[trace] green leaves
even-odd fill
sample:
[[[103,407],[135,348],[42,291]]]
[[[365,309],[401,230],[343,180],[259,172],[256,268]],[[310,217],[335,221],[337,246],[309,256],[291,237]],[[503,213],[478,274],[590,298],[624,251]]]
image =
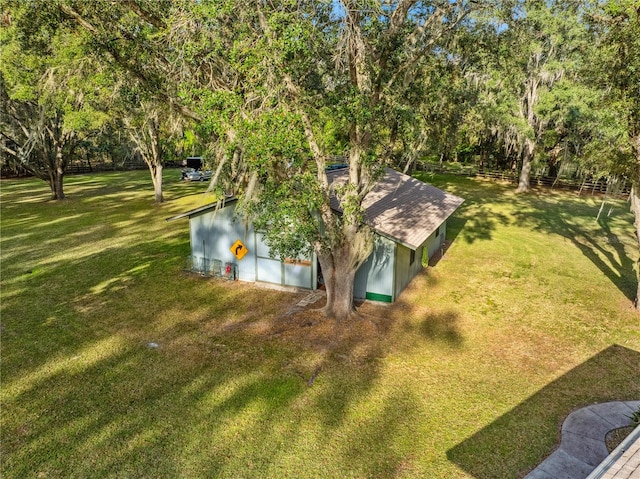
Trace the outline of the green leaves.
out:
[[[266,242],[270,248],[273,255],[281,259],[294,258],[310,255],[313,242],[322,241],[321,235],[322,223],[317,213],[323,203],[323,195],[315,180],[313,172],[298,170],[294,167],[282,164],[279,171],[265,177],[262,185],[263,191],[258,200],[254,201],[246,197],[241,209],[247,217],[252,218],[255,228],[263,232]]]
[[[628,108],[630,124],[630,136],[640,135],[640,11],[635,1],[629,0],[610,0],[604,4],[602,12],[594,14],[604,32],[602,37],[601,50],[602,54],[597,58],[602,69],[602,79],[609,85],[613,87],[612,94],[620,98],[624,98]]]
[[[246,120],[242,123],[240,131],[242,138],[241,144],[245,155],[249,160],[253,168],[261,174],[270,173],[275,174],[287,174],[287,171],[273,171],[274,165],[287,165],[287,170],[297,170],[305,167],[310,155],[299,117],[297,115],[280,110],[274,110],[262,113],[256,119]]]

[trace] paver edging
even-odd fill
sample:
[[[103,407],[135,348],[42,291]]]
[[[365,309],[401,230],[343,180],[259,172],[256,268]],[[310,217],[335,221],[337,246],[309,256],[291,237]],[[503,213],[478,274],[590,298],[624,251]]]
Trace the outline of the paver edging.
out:
[[[640,443],[640,424],[613,450],[605,460],[598,465],[586,479],[600,479],[609,472],[610,468],[622,457],[625,452],[637,442]]]

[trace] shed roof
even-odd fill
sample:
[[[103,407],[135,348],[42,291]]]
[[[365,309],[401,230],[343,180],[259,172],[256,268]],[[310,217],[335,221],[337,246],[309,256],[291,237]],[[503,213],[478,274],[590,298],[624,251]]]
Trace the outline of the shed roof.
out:
[[[390,238],[414,250],[421,246],[435,230],[447,220],[464,201],[462,198],[446,192],[400,172],[387,168],[383,177],[374,187],[364,199],[363,206],[366,211],[366,221],[377,233]],[[327,172],[330,182],[346,182],[348,178],[348,169],[341,169]],[[332,201],[332,208],[341,211],[338,200],[334,197]]]
[[[227,198],[220,202],[216,201],[199,207],[177,215],[171,217],[166,219],[166,221],[172,221],[186,217],[190,217],[195,215],[218,207],[222,208],[228,205],[237,201],[235,197]]]
[[[415,250],[423,244],[455,211],[463,203],[463,199],[387,167],[383,178],[374,187],[365,198],[363,205],[366,211],[366,223],[378,233]],[[166,219],[169,221],[192,216],[217,207],[219,203],[215,202]],[[332,170],[327,172],[330,182],[346,182],[348,178],[348,168]],[[342,212],[338,199],[332,196],[331,203],[332,209],[338,212]],[[235,198],[228,198],[222,206],[235,202]]]

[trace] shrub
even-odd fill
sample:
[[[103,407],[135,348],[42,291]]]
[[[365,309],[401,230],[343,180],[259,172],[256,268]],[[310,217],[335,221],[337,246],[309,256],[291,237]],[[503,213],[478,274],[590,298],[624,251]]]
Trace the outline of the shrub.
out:
[[[631,419],[633,425],[636,426],[640,425],[640,408],[638,408],[635,412],[631,414],[632,415],[628,417]]]

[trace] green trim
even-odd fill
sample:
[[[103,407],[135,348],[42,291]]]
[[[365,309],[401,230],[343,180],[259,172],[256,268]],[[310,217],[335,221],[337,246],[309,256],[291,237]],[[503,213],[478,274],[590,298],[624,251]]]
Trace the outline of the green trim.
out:
[[[394,301],[393,300],[392,296],[388,295],[380,294],[376,293],[366,292],[366,299],[371,300],[390,303]]]

